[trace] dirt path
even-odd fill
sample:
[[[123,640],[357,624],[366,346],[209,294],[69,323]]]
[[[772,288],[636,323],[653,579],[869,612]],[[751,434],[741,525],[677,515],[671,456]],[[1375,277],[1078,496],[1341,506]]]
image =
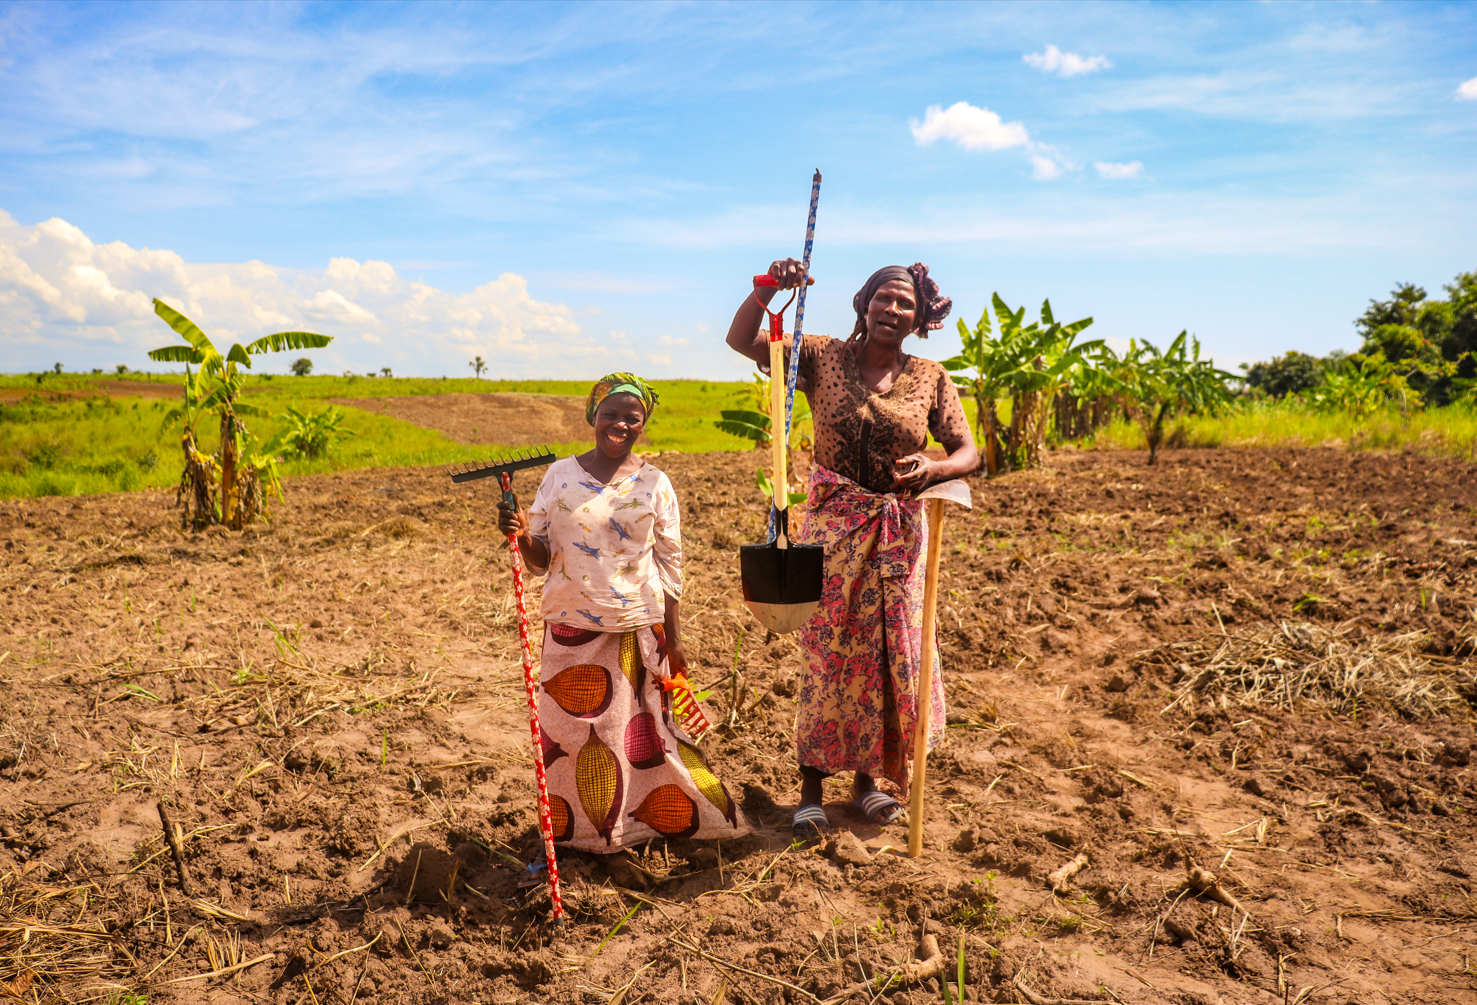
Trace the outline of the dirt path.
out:
[[[843,780],[829,782],[827,811],[862,847],[791,848],[787,824],[797,793],[790,734],[800,658],[789,638],[765,642],[736,596],[736,545],[760,536],[750,453],[658,456],[682,497],[689,560],[688,645],[716,718],[736,718],[703,746],[759,833],[718,847],[674,843],[612,858],[570,857],[564,865],[572,923],[560,934],[538,923],[545,906],[515,891],[515,863],[530,846],[535,824],[508,575],[486,493],[452,485],[439,470],[381,470],[293,480],[271,526],[243,534],[179,532],[165,493],[0,501],[0,981],[30,1001],[79,1001],[120,986],[147,990],[149,1002],[615,1002],[752,1002],[824,1000],[912,958],[924,922],[951,956],[963,936],[971,1001],[1103,1000],[1137,1003],[1463,1001],[1477,993],[1470,948],[1477,939],[1477,775],[1471,762],[1477,598],[1476,467],[1443,460],[1323,451],[1170,452],[1151,470],[1139,454],[1054,454],[1050,469],[975,484],[976,511],[950,515],[940,618],[952,729],[930,766],[927,856],[898,859],[906,829],[870,827],[846,806]],[[1319,659],[1362,668],[1363,695],[1281,707],[1266,698]],[[158,823],[161,797],[182,829],[192,895],[183,894]],[[877,1001],[938,1002],[937,985],[892,984]],[[1047,875],[1082,854],[1087,864],[1053,894]],[[1217,873],[1210,895],[1185,885],[1191,865]]]
[[[395,396],[361,399],[335,398],[332,402],[392,416],[443,433],[458,442],[471,444],[493,442],[513,447],[586,441],[592,438],[591,428],[585,420],[585,398],[576,396],[504,392],[483,394],[459,393],[437,395]]]

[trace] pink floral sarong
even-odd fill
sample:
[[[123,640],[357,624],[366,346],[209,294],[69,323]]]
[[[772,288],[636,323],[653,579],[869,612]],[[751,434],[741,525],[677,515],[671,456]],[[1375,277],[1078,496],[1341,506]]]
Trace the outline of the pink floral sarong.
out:
[[[796,540],[825,547],[825,577],[820,608],[799,634],[807,669],[800,693],[797,732],[798,763],[830,773],[859,770],[907,789],[916,718],[925,564],[921,561],[927,534],[922,502],[871,491],[817,463],[811,468],[805,516]],[[937,746],[945,732],[944,696],[936,637],[929,747]]]

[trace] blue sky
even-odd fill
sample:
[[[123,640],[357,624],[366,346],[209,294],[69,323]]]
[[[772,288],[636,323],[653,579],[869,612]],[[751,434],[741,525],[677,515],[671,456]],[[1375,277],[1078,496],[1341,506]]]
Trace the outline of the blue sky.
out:
[[[1293,348],[1319,353],[1358,346],[1351,320],[1400,280],[1438,289],[1477,261],[1477,4],[926,4],[80,5],[0,4],[0,371],[146,364],[142,352],[171,338],[148,304],[163,296],[223,340],[300,327],[336,335],[318,369],[464,375],[473,354],[492,360],[497,375],[594,377],[613,368],[661,376],[742,377],[748,370],[720,341],[751,274],[800,249],[811,170],[824,172],[807,330],[847,334],[852,293],[877,266],[923,260],[970,323],[996,290],[1012,305],[1050,298],[1059,318],[1095,317],[1094,336],[1165,342],[1187,327],[1226,368]],[[951,326],[918,349],[939,358],[958,345]]]

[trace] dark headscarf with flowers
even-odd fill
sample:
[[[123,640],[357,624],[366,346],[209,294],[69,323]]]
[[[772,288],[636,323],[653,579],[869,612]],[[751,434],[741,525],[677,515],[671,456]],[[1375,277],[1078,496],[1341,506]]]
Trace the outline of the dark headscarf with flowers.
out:
[[[866,311],[871,300],[883,285],[892,281],[906,281],[914,287],[917,306],[915,317],[915,329],[920,338],[926,338],[929,331],[942,328],[944,319],[952,310],[952,299],[940,295],[938,284],[929,276],[927,265],[916,263],[910,267],[888,266],[876,271],[852,299],[857,318],[851,338],[866,334]]]
[[[646,382],[634,374],[622,372],[615,372],[602,377],[593,387],[586,404],[586,421],[593,426],[595,416],[601,402],[611,394],[628,393],[640,398],[648,420],[659,400],[657,392]]]

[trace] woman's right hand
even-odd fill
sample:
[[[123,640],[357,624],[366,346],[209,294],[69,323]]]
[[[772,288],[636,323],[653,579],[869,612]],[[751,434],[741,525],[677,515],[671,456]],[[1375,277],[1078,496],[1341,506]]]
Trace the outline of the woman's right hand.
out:
[[[726,344],[755,363],[762,369],[769,366],[769,351],[767,327],[764,323],[765,310],[780,290],[796,289],[804,278],[808,285],[815,280],[804,275],[802,263],[792,257],[772,262],[767,274],[777,280],[778,287],[760,286],[745,295],[735,314],[726,338]]]
[[[800,285],[801,277],[805,275],[802,263],[794,258],[786,258],[772,263],[767,273],[778,281],[780,289],[787,290],[796,288]],[[814,277],[805,276],[807,285],[814,285]]]
[[[520,538],[528,537],[529,533],[529,522],[527,512],[520,508],[516,510],[504,500],[500,500],[497,504],[498,514],[498,530],[504,534],[513,534]]]

